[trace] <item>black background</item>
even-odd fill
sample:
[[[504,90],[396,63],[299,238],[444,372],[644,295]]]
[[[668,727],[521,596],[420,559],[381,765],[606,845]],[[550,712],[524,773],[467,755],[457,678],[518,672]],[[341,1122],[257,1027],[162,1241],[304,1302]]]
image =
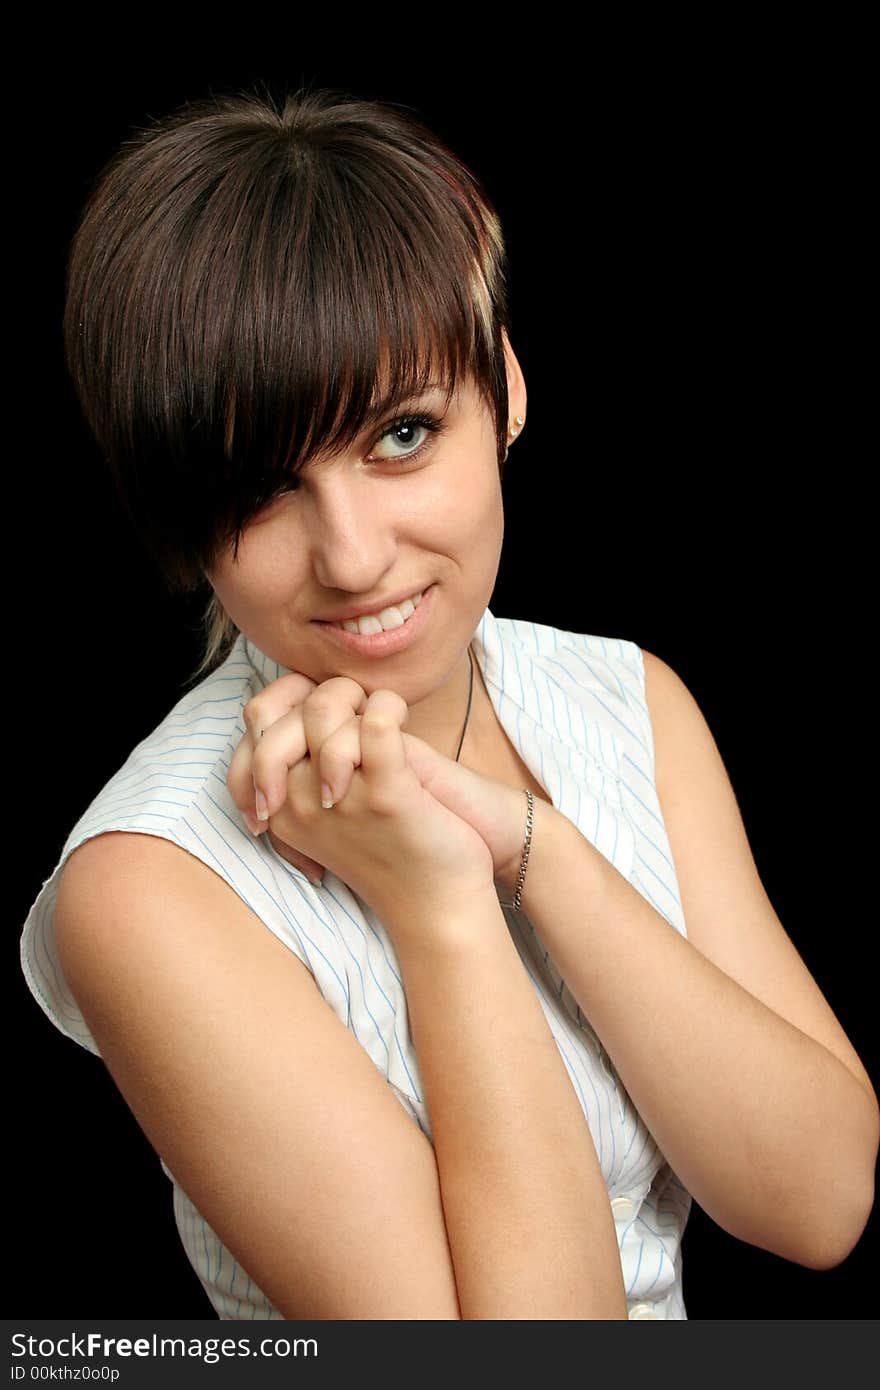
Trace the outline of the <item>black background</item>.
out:
[[[863,801],[873,712],[866,610],[868,520],[858,491],[865,469],[866,177],[858,35],[616,33],[581,41],[523,33],[508,49],[458,28],[421,36],[390,26],[387,36],[278,34],[248,57],[234,41],[212,54],[152,35],[101,60],[81,33],[29,74],[16,209],[25,298],[19,363],[28,429],[9,471],[19,522],[9,526],[10,810],[16,830],[8,943],[12,1029],[10,1080],[16,1217],[14,1312],[31,1316],[212,1317],[212,1310],[177,1240],[168,1179],[101,1062],[56,1032],[28,994],[17,963],[18,937],[29,908],[87,803],[175,702],[198,657],[195,606],[169,598],[122,520],[64,373],[60,336],[65,250],[92,177],[132,128],[212,89],[330,83],[413,107],[483,179],[501,215],[510,254],[513,343],[529,386],[528,424],[505,473],[506,544],[491,611],[569,629],[631,638],[675,667],[703,709],[733,781],[760,874],[776,911],[874,1080],[880,1073],[865,964],[874,936],[866,911]],[[865,1318],[878,1251],[875,1219],[843,1266],[812,1272],[730,1238],[695,1205],[684,1241],[684,1291],[689,1318]]]

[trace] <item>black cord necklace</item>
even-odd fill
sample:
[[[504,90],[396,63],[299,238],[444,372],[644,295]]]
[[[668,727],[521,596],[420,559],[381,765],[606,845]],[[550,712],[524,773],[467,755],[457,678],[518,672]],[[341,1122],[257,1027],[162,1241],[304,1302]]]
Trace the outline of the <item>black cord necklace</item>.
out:
[[[468,647],[468,653],[470,660],[470,673],[469,690],[466,714],[463,728],[455,759],[456,763],[458,761],[469,720],[473,688],[474,660],[470,645]]]

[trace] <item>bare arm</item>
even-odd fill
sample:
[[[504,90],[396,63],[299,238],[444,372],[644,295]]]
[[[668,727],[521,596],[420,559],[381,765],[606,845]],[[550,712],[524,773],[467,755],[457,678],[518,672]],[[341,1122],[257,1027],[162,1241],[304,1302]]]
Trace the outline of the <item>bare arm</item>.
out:
[[[523,906],[609,1054],[629,1094],[677,1175],[708,1214],[735,1237],[811,1268],[826,1269],[842,1261],[860,1238],[872,1206],[880,1120],[870,1078],[771,907],[757,873],[730,783],[704,719],[676,676],[652,660],[652,712],[657,749],[657,785],[681,891],[688,934],[687,940],[563,817],[543,803],[536,804],[537,821],[523,896]]]
[[[427,907],[395,937],[430,1116],[447,1229],[463,1319],[626,1319],[627,1310],[618,1245],[608,1195],[589,1128],[540,1005],[518,955],[494,893],[455,921],[431,922]]]
[[[148,1138],[221,1240],[284,1316],[295,1319],[446,1319],[496,1317],[627,1317],[613,1218],[589,1133],[548,1028],[495,900],[483,919],[466,921],[470,953],[450,934],[419,955],[405,949],[401,962],[432,1120],[436,1149],[406,1114],[370,1058],[321,997],[307,968],[275,938],[222,879],[182,849],[156,837],[125,832],[96,836],[73,853],[62,875],[55,921],[62,967],[109,1070]]]

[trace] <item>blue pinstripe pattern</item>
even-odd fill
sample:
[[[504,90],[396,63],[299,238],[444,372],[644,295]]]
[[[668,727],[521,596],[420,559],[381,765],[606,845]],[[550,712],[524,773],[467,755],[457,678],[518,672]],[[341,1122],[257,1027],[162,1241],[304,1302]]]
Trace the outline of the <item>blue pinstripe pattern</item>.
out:
[[[330,872],[320,889],[276,854],[266,836],[254,841],[229,795],[225,779],[230,757],[244,730],[242,708],[254,693],[286,671],[240,635],[224,664],[178,701],[154,731],[139,743],[78,819],[27,917],[21,940],[22,971],[36,1000],[59,1030],[96,1055],[98,1050],[63,977],[54,947],[53,914],[60,872],[70,853],[85,840],[110,829],[147,832],[178,844],[222,876],[275,936],[307,965],[326,1000],[373,1061],[412,1120],[432,1139],[418,1061],[411,1039],[406,1001],[393,943],[375,913]],[[672,857],[655,788],[653,736],[646,702],[643,653],[633,641],[572,633],[541,624],[496,617],[487,608],[474,635],[473,648],[497,716],[515,749],[559,809],[683,937],[687,935]],[[681,1241],[692,1202],[639,1116],[608,1057],[526,914],[504,906],[505,916],[593,1136],[612,1205],[631,1316],[686,1319],[681,1274]],[[282,1318],[221,1242],[160,1159],[173,1188],[174,1215],[184,1249],[220,1319]]]

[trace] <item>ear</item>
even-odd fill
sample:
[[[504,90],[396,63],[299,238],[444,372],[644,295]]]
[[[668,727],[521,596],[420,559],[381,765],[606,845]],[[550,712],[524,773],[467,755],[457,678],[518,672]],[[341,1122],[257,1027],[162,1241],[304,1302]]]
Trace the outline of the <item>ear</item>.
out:
[[[518,415],[525,420],[527,415],[527,390],[522,370],[508,337],[506,329],[502,327],[502,335],[504,347],[507,372],[509,411],[511,422]]]

